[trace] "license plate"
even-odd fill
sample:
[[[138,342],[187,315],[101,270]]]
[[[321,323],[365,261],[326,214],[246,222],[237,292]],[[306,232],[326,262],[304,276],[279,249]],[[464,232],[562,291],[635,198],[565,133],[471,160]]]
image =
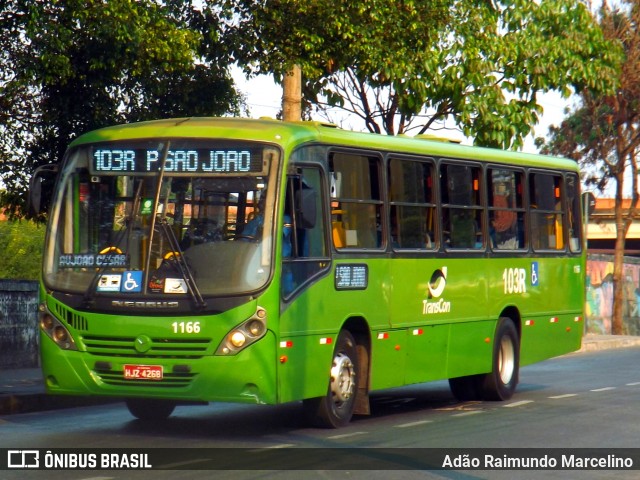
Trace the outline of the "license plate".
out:
[[[163,367],[156,365],[134,365],[128,364],[124,366],[124,379],[131,380],[162,380],[163,376]]]

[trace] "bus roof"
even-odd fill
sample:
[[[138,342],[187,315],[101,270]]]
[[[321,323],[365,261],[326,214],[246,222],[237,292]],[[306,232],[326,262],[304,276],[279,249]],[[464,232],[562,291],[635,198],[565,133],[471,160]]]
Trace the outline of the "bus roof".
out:
[[[332,124],[314,121],[284,122],[273,119],[249,119],[233,117],[189,117],[181,118],[158,120],[112,126],[96,130],[82,135],[71,143],[71,147],[89,143],[152,138],[204,138],[215,137],[231,139],[250,139],[280,145],[286,152],[304,143],[327,144],[412,154],[513,164],[536,167],[578,171],[579,167],[575,161],[564,158],[481,147],[466,146],[450,142],[405,136],[394,136],[357,132],[341,129]]]

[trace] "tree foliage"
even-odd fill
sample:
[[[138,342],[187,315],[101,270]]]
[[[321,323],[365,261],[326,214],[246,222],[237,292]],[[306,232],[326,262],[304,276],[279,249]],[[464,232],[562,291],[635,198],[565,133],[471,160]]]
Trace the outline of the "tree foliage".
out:
[[[338,107],[360,117],[370,131],[391,134],[413,131],[419,133],[442,126],[445,120],[452,121],[466,135],[474,138],[477,144],[499,147],[520,147],[543,111],[537,100],[541,92],[557,89],[566,95],[586,88],[596,92],[611,91],[619,54],[605,39],[585,6],[577,0],[500,0],[379,1],[320,0],[313,2],[301,2],[297,0],[242,0],[236,3],[235,18],[241,18],[239,29],[247,34],[247,39],[237,53],[249,72],[275,72],[277,79],[294,64],[300,64],[306,79],[306,98],[319,107]]]
[[[3,258],[0,264],[0,278],[7,279],[15,279],[38,280],[40,275],[45,229],[43,225],[25,220],[19,221],[0,221],[0,249],[3,253]]]
[[[6,0],[0,7],[0,140],[0,171],[6,190],[0,197],[0,205],[8,208],[11,216],[24,214],[24,203],[27,180],[37,166],[58,161],[70,141],[82,132],[115,123],[171,116],[238,114],[241,108],[241,100],[227,71],[231,58],[221,44],[218,12],[208,5],[196,11],[189,1],[173,0],[161,3],[153,0],[57,0],[46,2],[35,0]]]
[[[624,53],[624,61],[616,78],[618,87],[614,94],[598,95],[586,89],[580,92],[579,101],[574,109],[568,111],[567,116],[559,126],[551,126],[549,140],[545,145],[543,140],[539,140],[544,152],[565,155],[578,161],[585,167],[587,184],[594,185],[602,191],[610,181],[614,181],[616,235],[614,269],[613,334],[623,334],[622,314],[623,310],[623,259],[626,234],[633,220],[639,199],[638,184],[638,153],[640,146],[640,0],[617,2],[618,7],[612,8],[604,1],[599,15],[601,28],[607,38],[621,46]],[[624,213],[623,205],[626,190],[631,190],[631,207]],[[624,180],[628,177],[631,181],[630,189],[626,188]]]

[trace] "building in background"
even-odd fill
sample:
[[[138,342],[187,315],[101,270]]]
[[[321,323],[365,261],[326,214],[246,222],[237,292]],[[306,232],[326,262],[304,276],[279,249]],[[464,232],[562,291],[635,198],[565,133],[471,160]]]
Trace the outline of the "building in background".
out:
[[[614,214],[614,207],[615,199],[611,198],[597,198],[594,211],[590,213],[587,228],[587,243],[588,253],[593,254],[602,254],[613,255],[615,246],[616,230]],[[625,245],[625,256],[629,256],[640,257],[640,212],[637,212],[633,222],[627,234]],[[629,208],[631,200],[623,200],[623,205],[625,216]]]

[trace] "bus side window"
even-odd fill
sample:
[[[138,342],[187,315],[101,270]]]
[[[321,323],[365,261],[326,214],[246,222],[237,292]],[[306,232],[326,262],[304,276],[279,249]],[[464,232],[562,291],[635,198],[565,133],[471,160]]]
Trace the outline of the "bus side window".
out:
[[[583,237],[581,217],[581,204],[579,190],[579,180],[577,175],[571,174],[566,177],[567,212],[567,219],[569,246],[572,252],[580,252],[582,249],[582,237]]]
[[[530,216],[532,245],[535,250],[564,250],[564,216],[562,201],[562,176],[536,172],[531,174],[529,179],[530,185]]]
[[[383,247],[382,224],[382,202],[380,181],[379,158],[337,152],[330,155],[332,227],[335,248],[379,249]]]
[[[390,212],[391,244],[394,250],[407,249],[434,249],[437,245],[434,234],[435,213],[434,186],[434,172],[433,161],[415,160],[391,158],[388,167],[388,173]]]
[[[483,223],[482,219],[483,211],[480,192],[481,178],[481,169],[476,165],[453,164],[442,164],[440,172],[443,231],[445,247],[453,249],[482,249],[484,245]]]
[[[488,187],[489,232],[492,249],[497,250],[512,250],[524,248],[524,211],[523,172],[508,169],[496,168],[490,168],[487,175]]]

